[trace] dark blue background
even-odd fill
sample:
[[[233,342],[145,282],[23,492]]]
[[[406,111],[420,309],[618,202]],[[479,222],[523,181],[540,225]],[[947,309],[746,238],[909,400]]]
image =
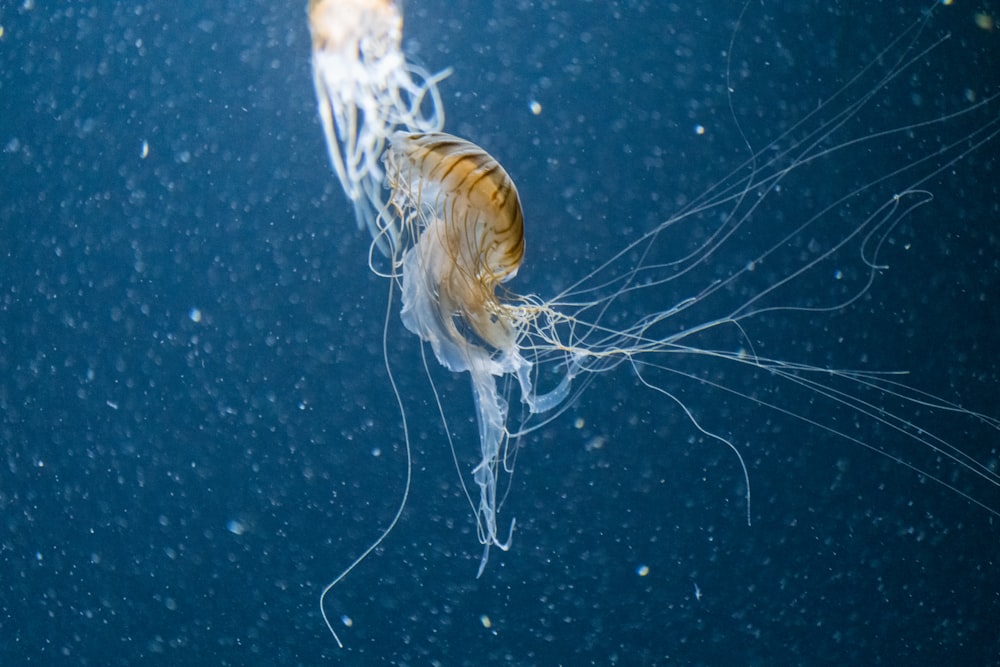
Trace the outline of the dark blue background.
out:
[[[1000,654],[1000,532],[997,517],[898,464],[786,416],[693,383],[671,386],[707,427],[734,440],[751,468],[753,526],[746,526],[742,476],[732,452],[698,434],[675,404],[641,388],[626,368],[598,379],[569,411],[524,441],[505,515],[519,519],[511,552],[494,554],[482,579],[474,579],[480,551],[412,336],[390,318],[390,358],[405,399],[414,447],[414,488],[401,522],[388,541],[330,595],[328,610],[354,619],[338,650],[318,616],[320,589],[372,541],[394,512],[405,480],[400,419],[386,379],[380,345],[387,286],[365,266],[368,247],[328,166],[310,78],[308,32],[302,3],[64,3],[0,9],[0,250],[0,439],[0,664],[663,664],[994,664]],[[786,14],[754,2],[738,31],[739,3],[491,3],[461,1],[407,3],[407,46],[429,69],[456,68],[442,86],[450,130],[488,146],[518,183],[528,222],[528,256],[513,289],[551,295],[723,176],[748,156],[725,95],[727,54],[733,33],[734,113],[751,146],[760,149],[839,86],[921,12],[838,5],[799,3]],[[766,354],[821,365],[913,370],[906,382],[997,416],[1000,238],[995,141],[927,184],[937,198],[896,228],[883,259],[892,266],[856,306],[826,318],[776,315],[756,321],[751,336]],[[960,108],[963,91],[997,92],[998,36],[974,26],[972,4],[959,0],[930,23],[928,36],[953,32],[897,89],[858,117],[846,137]],[[790,226],[857,179],[870,180],[925,152],[897,137],[805,172],[790,194],[770,198],[772,224]],[[998,461],[998,433],[971,420],[943,420],[909,404],[903,412],[985,461]],[[465,465],[477,446],[467,380],[433,369]],[[747,374],[712,378],[804,414],[824,414],[800,392]],[[866,419],[859,436],[924,465],[930,457]],[[961,135],[997,116],[997,103],[985,113],[954,121],[940,134]],[[1000,511],[997,488],[962,478],[954,483]],[[782,296],[808,302],[817,283],[807,280]],[[722,273],[744,260],[735,248],[716,258]]]

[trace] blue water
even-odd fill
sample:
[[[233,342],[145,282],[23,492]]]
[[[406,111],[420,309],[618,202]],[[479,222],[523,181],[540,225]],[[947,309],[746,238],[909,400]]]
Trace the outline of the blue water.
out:
[[[474,578],[481,552],[413,337],[390,317],[390,359],[406,405],[414,453],[414,486],[401,522],[389,539],[327,598],[346,648],[338,649],[319,618],[318,592],[375,538],[396,509],[405,475],[400,417],[388,387],[381,348],[386,284],[366,269],[368,245],[332,175],[315,111],[304,8],[294,3],[35,3],[0,9],[0,410],[0,665],[314,665],[995,664],[1000,656],[1000,529],[997,517],[898,464],[793,419],[694,383],[673,387],[706,425],[737,443],[750,468],[753,524],[747,525],[742,472],[730,450],[699,435],[676,405],[642,388],[625,368],[596,381],[569,411],[525,440],[503,517],[518,517],[512,551],[494,553],[482,579]],[[519,186],[528,226],[528,254],[515,289],[551,295],[742,162],[748,153],[725,94],[726,58],[739,3],[488,3],[407,2],[407,49],[430,69],[456,68],[442,86],[450,131],[479,142],[499,158]],[[995,141],[925,186],[937,196],[893,232],[887,270],[859,305],[828,318],[764,318],[752,333],[768,354],[816,364],[912,370],[907,382],[989,414],[999,415],[1000,221]],[[919,12],[855,17],[847,6],[808,6],[784,15],[754,2],[735,42],[733,71],[745,72],[732,103],[748,141],[759,149],[823,98]],[[928,29],[954,35],[904,87],[908,95],[880,99],[862,124],[935,109],[937,95],[996,92],[997,35],[975,27],[972,4],[957,0]],[[815,173],[773,208],[774,224],[789,224],[853,177],[871,178],[905,161],[890,142]],[[467,379],[432,369],[466,473],[478,447]],[[998,434],[968,419],[929,424],[982,460],[997,459]],[[809,396],[744,375],[713,379],[807,414]],[[862,420],[861,437],[926,461],[887,431]],[[976,498],[1000,510],[996,488],[969,486]]]

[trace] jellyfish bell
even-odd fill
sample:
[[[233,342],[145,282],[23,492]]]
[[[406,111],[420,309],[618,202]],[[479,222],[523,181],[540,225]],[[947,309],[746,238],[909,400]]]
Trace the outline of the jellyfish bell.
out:
[[[354,208],[359,227],[367,229],[382,252],[389,254],[396,240],[396,230],[378,228],[379,212],[385,204],[381,158],[388,138],[399,128],[430,132],[442,129],[445,116],[436,83],[450,74],[448,70],[434,74],[407,60],[402,49],[402,17],[398,4],[390,0],[310,0],[307,9],[312,41],[312,72],[320,119],[324,132],[330,160],[341,186]]]
[[[505,170],[490,155],[472,143],[444,133],[422,134],[398,132],[393,136],[386,160],[392,208],[417,227],[411,231],[416,241],[402,256],[402,318],[406,328],[431,344],[438,359],[452,371],[466,371],[477,356],[495,360],[500,370],[516,352],[513,326],[495,291],[499,284],[515,275],[524,255],[524,221],[517,190]]]

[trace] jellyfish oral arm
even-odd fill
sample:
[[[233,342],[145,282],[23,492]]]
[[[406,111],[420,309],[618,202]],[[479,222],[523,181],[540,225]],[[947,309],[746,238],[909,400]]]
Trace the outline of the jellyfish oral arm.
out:
[[[513,518],[506,540],[500,541],[497,530],[497,505],[496,490],[502,455],[508,438],[506,426],[508,403],[498,394],[495,379],[487,367],[477,366],[469,369],[473,385],[480,434],[481,462],[473,469],[473,477],[480,490],[480,499],[477,516],[479,542],[485,546],[476,578],[482,574],[488,561],[490,548],[496,546],[505,551],[510,547],[514,526]]]
[[[528,372],[532,366],[526,362],[518,368],[517,375],[522,393],[522,400],[527,403],[532,414],[539,414],[548,412],[564,403],[569,395],[574,375],[573,366],[569,368],[556,387],[546,393],[539,395],[532,391]]]
[[[508,406],[497,390],[496,376],[511,373],[528,378],[524,360],[516,352],[491,354],[487,349],[466,339],[457,328],[451,313],[448,296],[441,290],[450,266],[438,241],[443,222],[436,218],[424,231],[418,243],[406,252],[402,264],[402,320],[407,329],[429,344],[439,362],[453,372],[468,371],[472,382],[480,437],[480,461],[472,473],[481,494],[476,515],[479,542],[485,546],[478,574],[485,568],[492,545],[507,551],[511,542],[510,533],[504,541],[499,538],[497,523],[497,482],[502,454],[507,441],[506,423]]]

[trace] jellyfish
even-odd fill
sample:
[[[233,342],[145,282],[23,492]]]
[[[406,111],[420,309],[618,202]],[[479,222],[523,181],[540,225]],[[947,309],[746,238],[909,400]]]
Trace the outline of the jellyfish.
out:
[[[754,180],[735,183],[629,244],[626,249],[565,291],[548,300],[503,289],[515,276],[525,254],[524,217],[516,187],[503,167],[481,147],[449,134],[396,132],[386,153],[386,173],[391,195],[384,215],[392,215],[412,242],[398,262],[402,323],[428,345],[441,365],[454,373],[468,372],[472,384],[480,441],[480,461],[471,472],[479,492],[476,516],[479,540],[484,545],[477,576],[482,576],[492,547],[509,550],[515,521],[503,539],[498,532],[498,478],[509,455],[510,443],[528,432],[527,421],[566,405],[576,376],[604,373],[625,362],[644,385],[675,402],[702,434],[727,446],[736,458],[745,482],[746,520],[750,523],[750,477],[741,453],[731,441],[703,427],[681,398],[647,376],[658,370],[711,385],[715,384],[671,364],[670,357],[698,357],[750,367],[799,386],[895,429],[998,488],[1000,476],[986,464],[968,459],[962,452],[927,431],[911,432],[913,425],[903,417],[874,408],[863,399],[838,387],[836,380],[943,411],[962,410],[945,401],[913,391],[880,373],[817,367],[766,357],[753,351],[744,323],[778,311],[825,312],[840,310],[863,296],[880,268],[877,248],[899,221],[928,200],[925,193],[913,187],[893,196],[832,245],[778,276],[733,308],[729,299],[721,298],[723,312],[713,315],[699,314],[694,324],[665,328],[691,308],[711,312],[713,299],[746,278],[787,242],[787,235],[723,279],[713,281],[667,309],[642,315],[628,326],[608,324],[609,315],[629,293],[656,290],[707,263],[718,245],[741,235],[754,210],[743,211],[744,202],[775,189],[787,172],[780,158],[755,170]],[[857,289],[824,306],[762,305],[773,292],[813,270],[853,242],[859,242],[867,274]],[[719,218],[718,228],[694,251],[666,262],[647,263],[654,253],[647,245],[686,218],[733,204],[737,207]],[[515,383],[528,417],[520,426],[511,427],[504,380]],[[558,380],[550,391],[539,394],[533,384],[541,369],[555,366]],[[698,342],[723,330],[732,348],[709,347]],[[625,260],[631,262],[635,248],[642,248],[643,261],[621,269],[616,280],[603,279]],[[868,448],[878,449],[838,428],[794,415]],[[899,458],[900,463],[949,488],[947,479]],[[798,158],[801,165],[830,151],[817,145]],[[782,407],[726,387],[716,387],[783,412]],[[1000,421],[987,415],[968,414],[1000,430]],[[797,237],[821,221],[814,217],[793,232]],[[991,513],[999,511],[976,498],[954,489]],[[961,154],[968,136],[948,148]],[[994,123],[980,142],[1000,132]],[[931,167],[938,172],[957,157]]]
[[[537,317],[526,307],[501,301],[496,289],[515,276],[524,256],[524,220],[517,189],[504,168],[478,145],[448,134],[396,132],[386,155],[386,171],[391,194],[388,210],[415,241],[403,254],[400,264],[402,322],[406,328],[430,345],[438,361],[451,372],[468,372],[472,382],[479,432],[481,459],[472,474],[480,492],[477,514],[478,535],[484,549],[477,576],[483,573],[492,546],[508,550],[514,526],[513,519],[506,540],[499,537],[497,523],[497,481],[509,436],[507,428],[508,401],[498,392],[497,378],[512,376],[519,382],[521,399],[537,414],[559,404],[568,393],[573,372],[567,372],[560,384],[544,395],[537,395],[532,387],[531,366],[519,350],[522,317]]]
[[[331,164],[346,195],[353,205],[359,227],[369,230],[381,251],[388,253],[397,242],[397,230],[378,228],[379,212],[384,204],[382,154],[386,141],[398,127],[423,132],[432,132],[443,128],[444,116],[437,83],[449,74],[447,70],[432,75],[421,67],[408,61],[402,52],[402,17],[397,3],[390,0],[310,0],[308,7],[309,24],[312,36],[312,71],[319,112]]]
[[[546,233],[524,208],[511,176],[487,150],[461,137],[399,124],[386,138],[379,174],[386,191],[371,199],[373,242],[387,253],[390,304],[399,292],[401,321],[449,372],[469,374],[475,406],[480,447],[471,474],[475,487],[469,498],[482,550],[476,576],[483,575],[493,549],[510,549],[516,520],[502,521],[501,476],[510,476],[519,441],[564,413],[596,378],[619,368],[629,369],[640,384],[677,407],[699,433],[731,451],[743,479],[746,522],[751,520],[750,471],[736,442],[701,421],[698,411],[674,387],[681,382],[740,398],[881,455],[962,497],[991,514],[1000,517],[1000,476],[984,454],[974,455],[935,432],[932,415],[958,415],[1000,433],[1000,420],[906,385],[898,372],[835,367],[781,358],[759,348],[754,327],[779,316],[812,317],[845,312],[864,298],[886,266],[884,255],[894,230],[915,210],[931,201],[927,183],[1000,136],[996,92],[952,111],[933,111],[919,119],[860,129],[851,124],[936,46],[919,42],[928,17],[905,30],[859,74],[761,148],[750,147],[745,161],[666,219],[630,237],[593,268],[546,295],[517,291],[517,272],[532,254],[530,241]],[[851,182],[810,213],[781,225],[769,219],[769,202],[796,190],[799,174],[836,164],[886,142],[913,142],[895,170]],[[826,407],[810,414],[703,369],[723,367],[803,392]],[[889,450],[838,419],[845,414],[891,432],[927,457]],[[325,595],[385,539],[398,520],[409,491],[410,464],[398,512],[372,545],[323,591],[319,606],[332,633],[324,604]],[[410,455],[405,413],[398,392],[406,451]],[[721,266],[715,261],[724,249],[737,259]],[[957,474],[972,481],[980,493],[955,480]],[[934,137],[927,145],[913,139],[924,132]]]

